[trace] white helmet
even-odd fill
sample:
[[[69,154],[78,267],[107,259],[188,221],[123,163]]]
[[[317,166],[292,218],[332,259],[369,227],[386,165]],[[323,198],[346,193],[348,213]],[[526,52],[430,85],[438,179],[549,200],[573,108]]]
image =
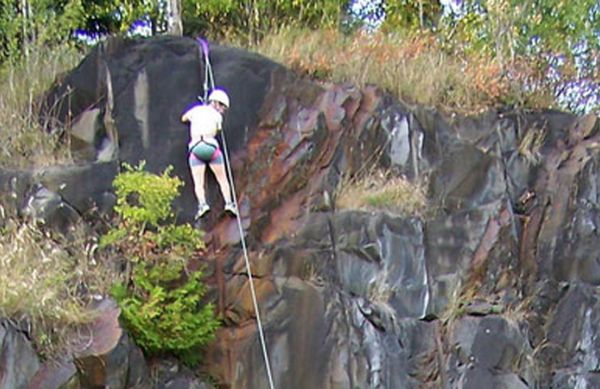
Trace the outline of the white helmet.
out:
[[[214,89],[210,94],[208,98],[208,102],[215,101],[225,105],[228,109],[230,105],[230,101],[228,96],[223,90],[219,89]]]

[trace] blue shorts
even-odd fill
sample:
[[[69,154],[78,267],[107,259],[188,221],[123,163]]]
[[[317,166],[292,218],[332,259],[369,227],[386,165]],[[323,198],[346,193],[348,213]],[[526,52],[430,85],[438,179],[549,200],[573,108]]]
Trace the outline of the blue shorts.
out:
[[[221,151],[218,146],[208,142],[200,141],[192,147],[189,153],[189,157],[188,161],[190,166],[197,166],[201,164],[212,163],[218,164],[223,163],[223,156]]]

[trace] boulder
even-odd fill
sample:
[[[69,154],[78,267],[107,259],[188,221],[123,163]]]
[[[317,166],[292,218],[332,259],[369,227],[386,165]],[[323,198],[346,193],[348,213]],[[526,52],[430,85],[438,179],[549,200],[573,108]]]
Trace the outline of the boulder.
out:
[[[449,345],[452,351],[447,361],[448,383],[450,387],[472,388],[497,387],[526,388],[534,384],[531,364],[527,358],[532,352],[520,329],[513,323],[500,316],[494,315],[489,315],[485,317],[475,317],[467,316],[459,319],[450,325],[449,332]]]
[[[0,388],[25,388],[40,367],[39,359],[31,343],[27,337],[26,332],[21,330],[8,320],[0,320]]]
[[[112,209],[116,202],[112,181],[117,173],[118,165],[114,162],[64,166],[57,166],[27,170],[12,170],[0,168],[0,188],[4,195],[2,204],[8,215],[19,216],[40,221],[49,226],[63,231],[85,219],[89,219],[100,215],[107,216],[112,214]]]
[[[133,164],[145,159],[147,168],[154,172],[161,172],[169,165],[174,166],[176,175],[184,181],[186,189],[177,205],[182,209],[184,218],[191,219],[195,205],[187,161],[188,126],[180,121],[181,114],[192,105],[198,103],[198,96],[203,96],[204,63],[199,56],[199,46],[193,39],[164,36],[151,39],[111,39],[98,45],[80,64],[49,91],[45,99],[46,114],[55,114],[62,123],[75,122],[70,134],[96,149],[92,159],[111,160]],[[216,85],[225,89],[231,98],[231,108],[226,115],[223,134],[228,149],[233,153],[243,149],[245,142],[250,138],[258,120],[258,115],[274,74],[288,72],[282,66],[250,52],[210,43],[210,56]],[[210,199],[219,199],[219,194],[215,190]]]
[[[112,300],[106,299],[100,302],[95,310],[99,316],[92,324],[87,342],[73,354],[73,360],[82,386],[87,387],[136,388],[141,388],[150,384],[149,370],[141,352],[130,339],[127,333],[123,331],[119,322],[120,310]]]

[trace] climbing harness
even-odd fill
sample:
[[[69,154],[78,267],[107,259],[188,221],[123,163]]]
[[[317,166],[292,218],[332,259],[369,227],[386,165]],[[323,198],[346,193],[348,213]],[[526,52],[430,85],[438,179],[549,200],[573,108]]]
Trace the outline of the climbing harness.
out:
[[[231,186],[234,206],[238,211],[236,217],[240,239],[244,256],[245,264],[248,276],[251,294],[257,322],[258,331],[270,389],[274,389],[274,385],[271,370],[260,314],[248,254],[237,200],[237,196],[231,167],[226,138],[223,130],[221,134],[223,146],[223,153],[225,157],[225,164],[227,168],[227,173]],[[213,90],[215,85],[209,58],[209,49],[208,44],[203,38],[197,38],[197,42],[199,43],[201,60],[204,56],[205,69],[204,86],[204,95],[201,101],[206,102],[210,90]]]
[[[189,149],[189,153],[193,154],[197,158],[203,162],[208,163],[214,160],[219,156],[220,152],[218,152],[218,146],[212,143],[208,142],[202,138],[191,147]]]

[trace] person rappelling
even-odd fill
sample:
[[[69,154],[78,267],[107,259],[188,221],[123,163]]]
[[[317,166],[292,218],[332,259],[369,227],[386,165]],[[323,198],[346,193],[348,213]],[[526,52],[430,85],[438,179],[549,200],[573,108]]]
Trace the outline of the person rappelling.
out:
[[[190,122],[190,141],[188,145],[189,156],[188,160],[194,185],[194,191],[199,205],[194,219],[200,219],[210,210],[210,206],[206,203],[204,184],[206,165],[210,167],[218,183],[225,202],[224,210],[237,217],[237,210],[231,194],[229,182],[227,178],[223,155],[216,137],[217,133],[222,130],[223,115],[230,106],[230,99],[225,91],[217,88],[212,90],[206,103],[197,105],[186,111],[181,118],[182,122]]]
[[[203,103],[188,110],[183,114],[181,120],[190,123],[189,162],[198,203],[197,220],[207,213],[211,209],[206,202],[204,188],[204,177],[207,163],[210,166],[220,186],[221,192],[225,202],[225,211],[236,216],[238,229],[247,272],[263,356],[270,389],[274,389],[274,385],[262,323],[259,310],[242,222],[237,210],[236,192],[234,180],[228,155],[228,149],[225,134],[221,133],[221,138],[224,152],[221,151],[215,136],[222,128],[223,115],[230,108],[230,99],[225,91],[215,87],[211,63],[209,57],[209,46],[207,41],[201,38],[197,38],[200,60],[204,62],[204,81],[203,96],[197,96]],[[207,95],[208,91],[212,91]]]

